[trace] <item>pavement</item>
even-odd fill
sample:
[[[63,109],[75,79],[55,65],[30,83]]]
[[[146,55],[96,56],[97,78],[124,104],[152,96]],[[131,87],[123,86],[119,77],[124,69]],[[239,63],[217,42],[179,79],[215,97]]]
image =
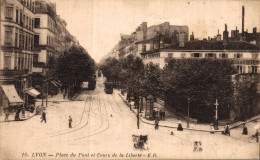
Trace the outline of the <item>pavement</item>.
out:
[[[165,111],[165,120],[160,120],[159,125],[160,127],[173,128],[177,128],[179,119],[181,120],[183,129],[188,130],[200,131],[207,132],[220,132],[224,131],[224,126],[219,125],[219,130],[215,130],[211,128],[210,124],[201,124],[189,122],[189,128],[187,128],[187,123],[185,119],[186,118],[180,118],[182,117],[176,115],[164,106],[164,102],[162,100],[158,100],[158,101],[154,103],[154,107],[161,109],[164,111]],[[244,123],[248,123],[260,119],[260,115],[259,115],[252,117],[245,121],[238,121],[230,124],[229,123],[230,129],[234,129],[238,127],[243,125]],[[154,121],[153,120],[149,120],[145,118],[144,117],[144,110],[143,113],[140,113],[140,120],[144,123],[152,125],[154,125]],[[116,90],[114,90],[122,99],[127,106],[129,106],[130,105],[126,99],[126,94],[124,95],[122,95],[120,91]],[[132,107],[132,111],[136,114],[137,114],[137,109],[133,109]]]
[[[219,125],[219,130],[212,130],[211,126],[208,124],[199,124],[190,122],[189,124],[189,128],[187,128],[187,124],[185,118],[180,118],[180,116],[177,116],[164,106],[164,102],[162,100],[158,100],[158,101],[154,103],[154,107],[161,109],[166,112],[165,113],[165,120],[160,120],[159,125],[160,127],[173,128],[177,128],[178,123],[179,119],[181,120],[183,125],[182,125],[184,129],[189,130],[199,131],[210,132],[220,132],[224,131],[224,126]],[[76,99],[76,97],[79,95],[75,95],[72,99],[74,100],[64,99],[63,100],[63,95],[64,94],[60,93],[52,97],[50,95],[48,98],[49,107],[52,103],[69,102],[71,102]],[[252,117],[244,122],[240,121],[238,121],[234,123],[229,124],[231,130],[242,125],[245,123],[247,123],[260,119],[260,115],[259,115]],[[25,111],[25,116],[22,115],[21,111],[20,116],[21,121],[27,120],[31,118],[36,115],[35,111],[32,113],[28,111]],[[154,121],[148,120],[147,119],[142,116],[144,116],[144,112],[140,114],[140,120],[144,123],[152,125],[154,125]],[[114,92],[119,95],[126,105],[129,106],[129,104],[127,100],[126,99],[126,94],[122,96],[121,92],[115,89]],[[13,113],[9,115],[9,122],[10,122],[14,121],[15,117],[15,113]],[[42,99],[36,99],[36,106],[37,106],[41,105],[42,101]],[[3,113],[1,116],[0,114],[0,123],[4,122],[5,116]],[[136,115],[137,113],[137,109],[132,109],[132,110]],[[46,104],[46,100],[44,100],[44,105]]]
[[[53,96],[48,96],[48,106],[52,106],[52,103],[69,102],[73,101],[74,100],[75,100],[78,95],[77,94],[71,99],[73,100],[66,99],[68,98],[64,99],[63,100],[63,95],[64,94],[60,93],[56,95],[52,97]],[[19,116],[20,117],[20,121],[22,121],[30,119],[34,116],[36,115],[36,111],[34,109],[34,112],[25,111],[25,113],[24,117],[21,111]],[[12,112],[9,114],[8,121],[5,121],[5,115],[3,112],[2,115],[0,115],[0,123],[7,122],[14,122],[15,120],[15,112]],[[36,108],[37,106],[41,106],[42,103],[42,99],[34,99],[36,100],[35,104]],[[46,108],[46,99],[44,99],[44,105]]]
[[[20,121],[28,120],[29,119],[36,115],[35,111],[31,113],[32,112],[26,111],[25,112],[24,116],[21,111],[19,117],[20,117]],[[5,121],[5,115],[3,112],[1,116],[0,114],[0,123],[7,122],[14,122],[15,120],[15,112],[11,112],[8,117],[8,121]]]

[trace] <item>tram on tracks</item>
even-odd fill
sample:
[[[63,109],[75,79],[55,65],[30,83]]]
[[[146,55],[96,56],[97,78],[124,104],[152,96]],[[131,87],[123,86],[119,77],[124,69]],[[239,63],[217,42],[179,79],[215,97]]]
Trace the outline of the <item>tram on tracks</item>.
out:
[[[105,89],[104,90],[106,94],[112,94],[113,92],[113,82],[105,82],[104,86],[105,84]]]

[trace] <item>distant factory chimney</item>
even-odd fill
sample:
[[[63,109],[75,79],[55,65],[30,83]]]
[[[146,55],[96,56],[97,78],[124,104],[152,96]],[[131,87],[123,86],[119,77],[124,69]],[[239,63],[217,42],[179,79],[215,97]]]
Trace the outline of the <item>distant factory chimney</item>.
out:
[[[216,37],[217,42],[218,41],[221,41],[221,34],[219,34],[219,30],[218,28],[218,33]]]
[[[244,38],[244,19],[245,11],[244,6],[242,6],[242,35]]]
[[[227,26],[225,23],[225,31],[223,33],[223,45],[226,46],[228,45],[228,36],[229,32],[227,30]]]
[[[190,41],[194,41],[194,36],[193,31],[191,36],[190,34]]]

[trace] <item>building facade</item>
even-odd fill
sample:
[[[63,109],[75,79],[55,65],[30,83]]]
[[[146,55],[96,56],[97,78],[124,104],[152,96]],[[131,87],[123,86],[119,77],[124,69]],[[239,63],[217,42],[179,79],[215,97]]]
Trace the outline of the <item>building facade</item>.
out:
[[[177,44],[159,49],[152,50],[140,53],[142,54],[142,58],[145,64],[147,64],[151,62],[159,65],[160,68],[163,68],[167,64],[169,60],[174,58],[177,59],[193,58],[198,59],[204,58],[219,59],[230,59],[234,65],[238,68],[238,72],[242,74],[243,73],[260,73],[260,47],[244,42],[230,42],[228,46],[225,48],[222,41],[216,42],[218,41],[198,41],[196,42],[186,42],[183,47],[179,47]]]
[[[138,26],[134,32],[133,32],[129,35],[121,34],[120,37],[120,41],[112,50],[113,53],[108,53],[111,55],[119,54],[116,57],[122,58],[127,56],[130,54],[132,54],[136,56],[141,57],[140,53],[142,53],[144,49],[148,50],[160,47],[160,43],[167,46],[168,45],[172,43],[172,41],[180,41],[182,44],[184,41],[188,41],[189,31],[188,26],[182,26],[170,25],[170,23],[169,22],[165,22],[161,24],[148,27],[147,26],[147,22],[144,22]],[[141,42],[150,42],[148,43],[143,43]]]
[[[3,110],[14,105],[23,105],[27,96],[24,89],[26,88],[30,88],[31,84],[31,77],[33,65],[33,56],[36,54],[34,50],[34,25],[35,0],[6,0],[1,2],[1,20],[0,31],[1,35],[0,46],[1,46],[0,53],[0,114],[2,114]]]
[[[66,27],[67,23],[56,13],[56,4],[52,3],[47,0],[3,0],[1,3],[1,9],[0,40],[0,113],[1,115],[4,109],[14,105],[19,106],[26,106],[28,101],[28,94],[30,95],[33,84],[34,75],[39,74],[46,77],[50,70],[51,59],[57,58],[73,45],[79,45],[78,40],[70,34]],[[41,82],[41,88],[45,88]]]

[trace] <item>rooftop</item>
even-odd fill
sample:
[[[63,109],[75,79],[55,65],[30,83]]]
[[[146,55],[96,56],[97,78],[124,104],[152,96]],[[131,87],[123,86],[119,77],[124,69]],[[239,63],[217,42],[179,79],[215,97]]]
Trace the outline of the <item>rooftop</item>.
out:
[[[179,47],[179,45],[177,44],[173,44],[169,46],[162,48],[160,48],[160,50],[176,50],[180,51],[184,50],[188,51],[199,50],[215,50],[240,51],[259,51],[260,53],[260,47],[246,42],[237,41],[235,42],[229,42],[227,46],[225,46],[223,45],[223,41],[197,41],[193,42],[185,42],[185,43],[184,47]],[[159,51],[159,49],[157,49],[155,50],[153,50],[145,52],[146,53],[151,53]]]

